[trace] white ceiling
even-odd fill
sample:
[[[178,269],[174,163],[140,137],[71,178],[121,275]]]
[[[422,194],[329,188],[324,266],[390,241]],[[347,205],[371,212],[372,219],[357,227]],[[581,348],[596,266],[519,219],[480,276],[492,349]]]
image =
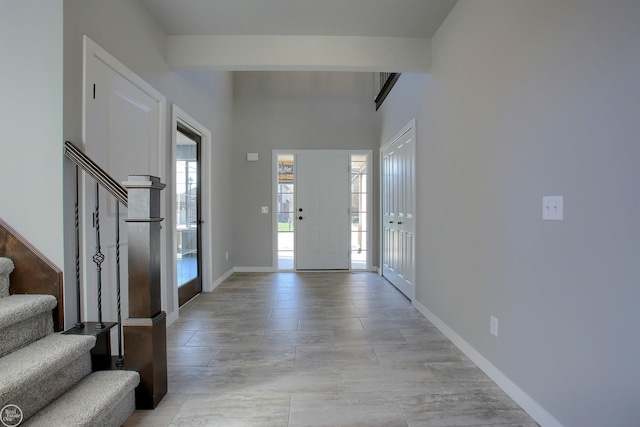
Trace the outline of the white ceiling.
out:
[[[391,37],[414,38],[431,38],[458,0],[140,0],[160,24],[168,35],[234,35],[335,36]]]

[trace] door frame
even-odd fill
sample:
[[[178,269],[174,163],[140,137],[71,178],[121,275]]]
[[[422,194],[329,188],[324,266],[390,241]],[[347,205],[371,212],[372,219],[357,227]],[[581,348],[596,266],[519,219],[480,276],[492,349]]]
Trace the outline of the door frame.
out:
[[[202,262],[200,268],[202,283],[202,291],[209,292],[213,290],[211,275],[212,268],[211,261],[212,246],[211,207],[211,193],[210,189],[211,171],[211,132],[174,103],[172,109],[171,162],[171,183],[175,185],[175,171],[177,132],[178,124],[200,137],[200,160],[199,164],[201,185],[200,194],[201,217],[204,222],[200,224],[201,246],[202,252],[201,256]],[[177,258],[175,251],[171,249],[172,289],[175,305],[176,319],[179,305],[178,294],[178,282],[176,266]],[[177,243],[174,231],[177,223],[176,212],[177,207],[172,185],[171,210],[171,248],[175,248]]]
[[[348,247],[349,253],[349,270],[336,270],[339,271],[378,271],[378,269],[373,267],[373,250],[375,235],[374,210],[374,199],[373,188],[375,176],[374,171],[374,163],[373,150],[367,149],[340,149],[334,150],[330,149],[325,151],[347,152],[349,156],[356,154],[363,154],[367,156],[370,177],[367,181],[367,224],[371,224],[372,228],[368,231],[366,251],[367,251],[367,265],[365,269],[352,270],[351,265],[351,246]],[[272,152],[272,206],[271,210],[272,214],[272,266],[271,271],[297,271],[295,267],[295,261],[293,270],[278,270],[278,239],[277,202],[278,170],[278,155],[285,154],[290,154],[294,156],[294,185],[297,169],[297,163],[295,159],[298,154],[313,151],[320,151],[313,149],[294,149],[290,150],[280,149],[274,149]],[[344,184],[349,186],[349,181]],[[351,190],[349,187],[349,193],[351,196]],[[295,256],[295,245],[294,247],[294,258]],[[348,205],[350,217],[350,208]]]

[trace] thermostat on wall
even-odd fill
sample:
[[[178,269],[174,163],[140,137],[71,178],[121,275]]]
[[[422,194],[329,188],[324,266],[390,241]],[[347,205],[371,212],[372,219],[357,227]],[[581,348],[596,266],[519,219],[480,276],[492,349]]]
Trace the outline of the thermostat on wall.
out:
[[[247,161],[257,161],[259,160],[259,156],[258,153],[247,153]]]

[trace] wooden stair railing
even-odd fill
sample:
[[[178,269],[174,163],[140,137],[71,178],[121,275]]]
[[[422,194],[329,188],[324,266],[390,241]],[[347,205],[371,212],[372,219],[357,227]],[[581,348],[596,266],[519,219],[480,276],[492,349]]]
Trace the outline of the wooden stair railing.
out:
[[[91,333],[108,339],[109,333],[100,332],[117,324],[118,338],[118,354],[116,367],[139,371],[140,383],[136,390],[136,407],[143,409],[154,409],[167,392],[166,313],[161,310],[160,257],[161,224],[160,211],[160,191],[165,188],[159,178],[147,175],[130,175],[124,186],[118,183],[76,146],[67,140],[64,145],[64,154],[76,164],[75,222],[76,226],[76,289],[78,297],[76,327],[66,333]],[[80,281],[79,202],[78,203],[80,169],[95,180],[94,226],[96,235],[96,250],[92,257],[96,267],[96,277],[98,296],[98,322],[83,322],[81,318],[80,295],[82,287]],[[105,258],[101,251],[100,232],[99,190],[100,186],[115,197],[116,255],[117,323],[102,322],[101,265]],[[119,215],[120,204],[128,208],[127,228],[128,244],[128,283],[129,311],[127,320],[122,320],[120,306],[120,246]],[[107,340],[99,354],[104,360],[105,352],[110,358],[110,344]]]
[[[378,110],[400,77],[401,73],[381,72],[379,74],[380,80],[379,85],[380,89],[378,94],[375,99],[376,111]]]

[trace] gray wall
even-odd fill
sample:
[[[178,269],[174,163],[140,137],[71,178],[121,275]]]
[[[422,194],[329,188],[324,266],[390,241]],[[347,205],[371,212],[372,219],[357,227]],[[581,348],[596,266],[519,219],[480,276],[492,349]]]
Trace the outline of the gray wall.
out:
[[[373,149],[375,156],[379,137],[374,105],[372,73],[324,72],[238,72],[234,74],[233,155],[231,162],[234,171],[230,177],[234,190],[233,200],[235,241],[234,252],[235,265],[239,267],[272,267],[272,216],[259,213],[261,206],[272,206],[272,149]],[[260,162],[246,162],[247,152],[258,152],[260,157]],[[374,237],[374,265],[377,265],[377,236]]]
[[[417,299],[566,426],[632,426],[640,421],[640,383],[638,326],[640,322],[640,215],[640,139],[640,3],[636,1],[556,1],[460,0],[433,40],[433,67],[430,75],[403,75],[382,108],[382,144],[412,118],[416,116],[418,185]],[[564,195],[564,221],[541,221],[541,198],[547,195]],[[489,315],[499,317],[500,338],[489,335]]]
[[[64,261],[62,224],[63,208],[62,155],[62,62],[63,40],[62,17],[63,9],[62,0],[28,0],[22,1],[0,0],[0,131],[0,216],[62,269]]]
[[[224,247],[230,247],[232,235],[227,224],[231,221],[232,212],[227,202],[232,196],[229,179],[231,172],[228,160],[231,155],[231,113],[232,95],[231,90],[232,74],[227,72],[178,72],[170,69],[165,60],[166,36],[158,24],[137,1],[121,0],[108,1],[94,0],[65,0],[64,5],[64,138],[80,143],[82,139],[82,36],[85,34],[159,91],[167,97],[166,166],[167,176],[161,177],[167,188],[165,192],[169,195],[173,193],[173,178],[171,174],[171,107],[174,103],[212,132],[212,164],[210,189],[213,201],[211,218],[204,218],[212,227],[213,250],[211,259],[203,261],[212,264],[212,280],[216,280],[233,267],[232,260],[225,260]],[[66,277],[74,277],[73,250],[73,212],[66,215],[67,236]],[[170,205],[171,197],[165,197],[166,204],[164,211],[165,220],[163,230],[169,234],[175,217]],[[65,188],[72,188],[72,167],[68,160],[65,164]],[[172,284],[174,273],[170,251],[167,250],[168,282]],[[172,311],[172,292],[167,289],[168,312]],[[67,194],[68,201],[67,206],[73,207],[72,194]],[[167,233],[168,249],[170,240]]]

